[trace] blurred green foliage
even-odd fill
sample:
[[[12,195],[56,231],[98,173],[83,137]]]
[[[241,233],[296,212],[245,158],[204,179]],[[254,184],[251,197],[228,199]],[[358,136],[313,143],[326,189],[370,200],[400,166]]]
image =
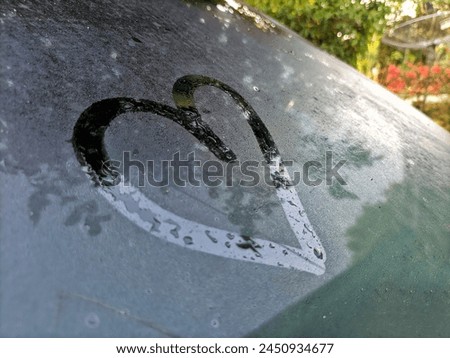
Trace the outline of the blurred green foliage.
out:
[[[337,0],[331,1],[321,0],[246,0],[247,3],[261,10],[289,27],[321,48],[334,55],[356,68],[358,58],[367,58],[369,47],[374,41],[374,35],[378,37],[378,42],[386,26],[386,16],[398,8],[401,1],[391,1],[389,6],[384,2],[372,0]]]
[[[422,50],[413,50],[397,49],[383,44],[381,40],[386,30],[410,19],[402,10],[403,0],[249,0],[244,1],[281,22],[317,46],[339,58],[370,78],[381,83],[390,65],[400,65],[408,63],[429,63],[431,58],[433,63],[438,65],[445,69],[449,67],[450,59],[450,53],[446,45],[437,46]],[[423,103],[419,108],[441,125],[450,130],[449,96],[440,103]],[[417,17],[440,11],[450,11],[450,0],[412,0]],[[431,57],[430,51],[434,53]]]

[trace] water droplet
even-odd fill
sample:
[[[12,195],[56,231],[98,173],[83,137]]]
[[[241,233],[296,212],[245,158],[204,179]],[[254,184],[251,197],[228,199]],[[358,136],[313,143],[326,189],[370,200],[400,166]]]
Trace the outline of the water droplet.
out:
[[[86,326],[90,328],[97,328],[100,324],[100,319],[96,313],[90,313],[88,314],[87,314],[84,320]]]
[[[175,238],[179,238],[178,228],[173,228],[175,229],[170,230],[170,232]]]
[[[304,226],[305,229],[311,234],[314,239],[315,237],[315,235],[312,229],[305,223]]]
[[[219,241],[214,237],[212,236],[209,230],[206,230],[205,232],[208,237],[213,243],[217,243]]]
[[[190,245],[193,244],[193,240],[192,237],[188,236],[185,236],[183,239],[183,240],[186,245]]]
[[[153,223],[151,228],[151,232],[160,232],[159,227],[160,229],[161,224],[161,220],[160,222],[156,217],[153,217]]]
[[[316,248],[315,247],[313,251],[315,255],[315,256],[320,259],[323,259],[323,255],[322,251]]]
[[[220,324],[218,320],[216,319],[211,320],[211,323],[210,323],[213,328],[218,328]]]

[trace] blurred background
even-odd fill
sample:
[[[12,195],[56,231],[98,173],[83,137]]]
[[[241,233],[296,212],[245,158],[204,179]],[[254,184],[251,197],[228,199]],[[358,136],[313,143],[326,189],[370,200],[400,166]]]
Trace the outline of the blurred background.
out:
[[[440,125],[450,131],[450,0],[425,1],[419,0],[245,0],[248,4],[273,17],[316,45],[339,58],[373,80],[379,83],[398,95],[429,116]]]

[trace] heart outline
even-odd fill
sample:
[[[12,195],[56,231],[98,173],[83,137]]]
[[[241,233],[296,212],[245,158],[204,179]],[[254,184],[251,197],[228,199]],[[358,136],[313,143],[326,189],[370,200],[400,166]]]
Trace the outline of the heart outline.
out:
[[[179,78],[174,84],[172,93],[176,108],[145,99],[136,99],[125,97],[108,98],[94,103],[81,114],[74,128],[72,143],[78,160],[98,187],[101,194],[121,213],[141,228],[164,240],[196,250],[218,256],[241,260],[247,260],[268,265],[287,267],[320,275],[325,272],[326,255],[321,243],[308,219],[295,188],[289,184],[290,178],[272,136],[257,113],[245,99],[231,87],[222,82],[207,76],[189,75]],[[171,119],[193,135],[219,159],[228,162],[235,160],[236,156],[211,129],[202,119],[194,100],[194,92],[201,86],[212,86],[220,89],[232,97],[242,110],[257,140],[261,151],[266,161],[270,166],[270,173],[278,197],[291,228],[298,241],[299,248],[283,245],[267,240],[243,236],[229,231],[207,226],[181,217],[164,209],[141,193],[137,188],[125,185],[123,178],[109,164],[109,157],[104,144],[104,135],[111,122],[119,115],[130,112],[149,112]],[[252,255],[241,249],[250,249]],[[236,238],[232,245],[232,235]],[[139,210],[129,209],[133,206]],[[195,245],[192,245],[195,236]]]

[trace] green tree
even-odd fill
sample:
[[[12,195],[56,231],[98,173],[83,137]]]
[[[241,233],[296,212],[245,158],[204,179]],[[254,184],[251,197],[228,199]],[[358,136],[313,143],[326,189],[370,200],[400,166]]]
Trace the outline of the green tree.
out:
[[[289,27],[321,48],[334,55],[356,68],[358,58],[365,58],[373,41],[378,41],[386,26],[386,16],[399,6],[399,1],[390,1],[388,6],[387,1],[367,0],[335,0],[331,1],[323,0],[246,0],[247,3],[261,10]]]

